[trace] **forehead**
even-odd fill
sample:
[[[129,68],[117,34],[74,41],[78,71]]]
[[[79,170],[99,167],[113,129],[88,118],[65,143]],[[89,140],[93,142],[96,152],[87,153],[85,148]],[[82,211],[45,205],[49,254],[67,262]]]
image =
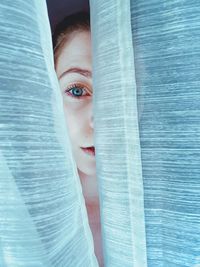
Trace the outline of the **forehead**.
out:
[[[65,72],[67,68],[72,67],[79,67],[83,69],[87,69],[91,71],[92,60],[91,47],[91,35],[89,31],[75,31],[71,33],[70,34],[64,44],[57,57],[56,68],[57,75],[60,76],[64,70]]]

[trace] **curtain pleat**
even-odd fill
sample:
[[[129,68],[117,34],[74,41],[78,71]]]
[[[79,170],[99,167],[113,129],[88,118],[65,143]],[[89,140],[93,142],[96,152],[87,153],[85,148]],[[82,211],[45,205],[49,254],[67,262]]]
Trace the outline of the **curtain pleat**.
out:
[[[93,104],[97,174],[99,188],[104,259],[105,267],[200,267],[200,123],[200,77],[199,73],[200,51],[200,2],[196,0],[187,1],[131,0],[118,1],[112,0],[90,0],[93,56]],[[51,45],[51,34],[45,1],[20,1],[2,0],[0,4],[0,142],[0,267],[94,267],[98,265],[94,252],[93,243],[80,183],[75,163],[72,156],[71,147],[64,117],[62,99],[53,64],[53,53]]]
[[[138,119],[134,59],[134,54],[132,42],[130,5],[129,1],[105,1],[90,1],[92,22],[93,62],[94,108],[95,119],[94,123],[97,170],[100,192],[102,225],[104,252],[106,266],[132,266],[136,267],[147,266],[146,257],[145,225],[144,216],[144,202],[142,172],[140,146],[138,124]]]
[[[19,1],[3,0],[0,4],[0,79],[1,83],[0,96],[0,177],[0,262],[2,267],[30,267],[35,266],[48,267],[81,266],[79,267],[98,266],[94,253],[92,238],[88,223],[80,182],[72,154],[63,112],[62,99],[54,70],[51,37],[46,5],[45,1]]]
[[[199,106],[200,94],[199,90],[200,26],[199,14],[200,6],[199,1],[164,1],[154,0],[150,1],[136,0],[131,2],[129,11],[129,0],[122,3],[115,1],[91,1],[93,41],[94,75],[94,102],[97,156],[97,168],[101,197],[101,206],[104,247],[106,266],[145,266],[147,253],[147,265],[152,267],[159,266],[174,266],[178,267],[191,266],[198,266],[200,262],[200,200],[199,196],[200,188],[200,152],[199,141],[200,133],[199,118],[200,110]],[[130,28],[129,21],[131,11],[132,45],[130,39]],[[130,191],[133,202],[129,201]]]

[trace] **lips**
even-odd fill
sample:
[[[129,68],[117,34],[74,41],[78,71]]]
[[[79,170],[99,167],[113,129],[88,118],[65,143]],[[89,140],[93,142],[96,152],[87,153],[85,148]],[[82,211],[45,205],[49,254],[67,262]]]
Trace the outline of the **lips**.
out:
[[[91,147],[84,147],[86,148],[81,147],[81,148],[86,154],[94,156],[95,154],[95,147],[93,146]]]

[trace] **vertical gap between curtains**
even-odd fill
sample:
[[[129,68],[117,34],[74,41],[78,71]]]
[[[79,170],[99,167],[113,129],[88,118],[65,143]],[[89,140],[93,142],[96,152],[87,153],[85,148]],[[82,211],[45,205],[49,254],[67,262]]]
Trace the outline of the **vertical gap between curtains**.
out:
[[[83,225],[84,231],[85,239],[87,243],[89,252],[90,266],[93,267],[97,267],[98,265],[96,258],[94,255],[94,250],[93,239],[91,231],[89,226],[88,219],[84,198],[82,194],[82,189],[77,169],[74,163],[73,167],[73,176],[76,177],[75,184],[80,207],[81,209],[81,217]],[[39,24],[40,34],[41,46],[44,54],[44,58],[46,63],[47,70],[49,74],[50,81],[54,90],[59,87],[59,85],[56,74],[54,70],[54,66],[53,51],[52,44],[47,43],[47,41],[44,35],[45,31],[50,37],[51,35],[50,25],[49,20]],[[70,142],[66,143],[66,140],[63,142],[62,138],[66,137],[68,135],[65,121],[63,119],[63,126],[62,128],[63,132],[63,136],[61,136],[61,140],[62,146],[65,145],[64,150],[65,152],[68,151],[71,146]],[[63,113],[64,108],[63,106],[63,102],[61,94],[54,91],[55,92],[53,101],[57,101],[58,104],[55,106],[59,108],[59,114]],[[39,12],[39,9],[41,9],[41,2],[38,6],[37,1],[35,1],[36,8],[38,11],[37,14],[39,19],[41,21],[49,17],[47,16],[41,17],[41,12]],[[47,11],[47,6],[45,0],[43,3],[43,9]],[[74,162],[74,159],[72,157],[72,153],[68,153],[71,157],[71,162]],[[49,26],[44,29],[44,25],[48,25]],[[52,103],[52,107],[55,107],[54,103]],[[51,48],[48,51],[47,48]],[[77,224],[81,223],[77,221]],[[64,119],[64,114],[63,117]]]

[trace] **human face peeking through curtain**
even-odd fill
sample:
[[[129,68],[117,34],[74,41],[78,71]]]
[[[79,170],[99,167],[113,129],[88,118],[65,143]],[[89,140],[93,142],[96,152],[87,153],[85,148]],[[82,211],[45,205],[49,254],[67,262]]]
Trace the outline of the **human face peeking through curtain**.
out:
[[[67,41],[57,59],[56,70],[63,98],[65,117],[69,132],[74,158],[76,162],[80,177],[84,179],[83,176],[95,176],[96,172],[95,155],[94,140],[93,136],[94,132],[93,125],[92,102],[92,72],[91,43],[91,36],[90,31],[77,30],[71,33]],[[86,178],[94,180],[88,181],[81,180],[82,184],[85,183],[83,189],[88,202],[91,197],[91,201],[95,201],[95,197],[98,196],[96,183],[93,178]]]
[[[93,135],[93,126],[92,103],[92,82],[91,59],[91,47],[90,32],[86,31],[74,31],[70,36],[67,42],[63,48],[58,58],[56,70],[63,98],[65,116],[69,131],[74,156],[78,169],[82,172],[88,175],[95,175],[96,170],[95,161],[95,153]]]
[[[72,146],[73,155],[76,163],[82,186],[82,190],[84,196],[88,214],[89,222],[94,238],[95,253],[98,259],[100,266],[103,266],[101,247],[101,236],[100,221],[99,202],[97,185],[95,156],[94,137],[92,102],[93,89],[92,86],[92,56],[90,27],[84,23],[86,19],[84,14],[79,15],[84,17],[82,21],[78,14],[68,18],[62,23],[58,32],[57,36],[54,40],[54,47],[55,65],[56,73],[58,78],[63,99],[65,118]]]
[[[92,102],[92,66],[91,43],[91,37],[89,21],[89,14],[79,13],[74,15],[67,17],[58,26],[54,36],[54,46],[55,66],[63,99],[65,117],[72,145],[73,154],[81,180],[83,189],[83,192],[87,202],[91,202],[98,201],[97,183],[95,179],[90,177],[96,177],[95,150],[94,145],[94,140],[93,136],[94,132],[93,125]],[[85,179],[86,176],[90,178]]]

